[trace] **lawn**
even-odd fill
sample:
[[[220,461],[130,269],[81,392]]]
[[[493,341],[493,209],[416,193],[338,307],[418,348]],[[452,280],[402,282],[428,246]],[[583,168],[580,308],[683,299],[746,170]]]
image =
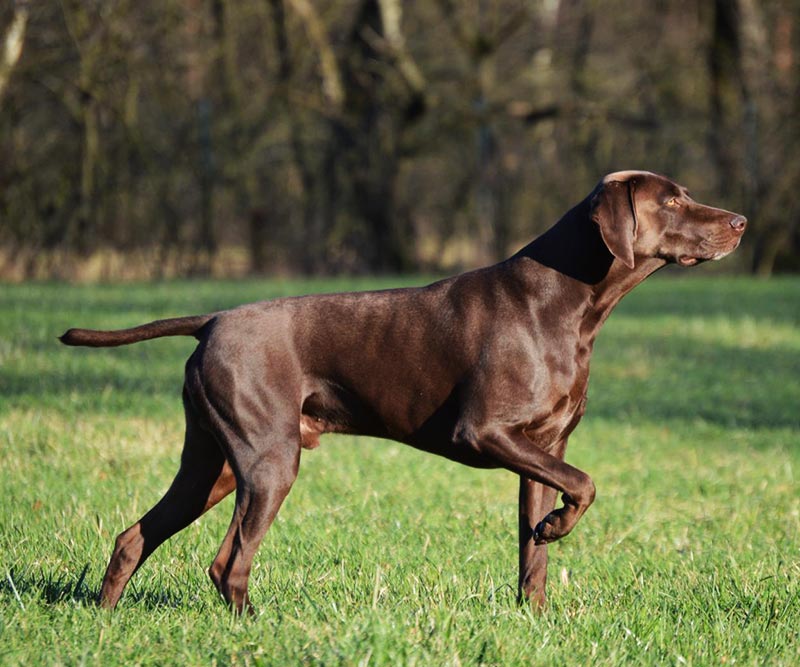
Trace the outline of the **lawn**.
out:
[[[476,471],[388,442],[339,436],[304,454],[299,478],[257,556],[250,585],[258,616],[237,620],[222,604],[205,572],[225,532],[232,508],[231,498],[159,549],[135,576],[115,613],[99,610],[93,603],[115,536],[157,501],[175,474],[182,441],[181,380],[193,339],[165,339],[112,350],[67,349],[55,337],[70,326],[122,327],[166,316],[203,312],[286,294],[389,286],[398,280],[199,282],[109,286],[0,285],[0,664],[7,665],[463,665],[799,665],[800,647],[800,278],[766,281],[696,275],[654,277],[630,294],[610,317],[595,347],[587,415],[572,437],[566,459],[593,475],[598,499],[569,537],[551,548],[550,605],[544,615],[516,605],[516,477],[504,471]]]

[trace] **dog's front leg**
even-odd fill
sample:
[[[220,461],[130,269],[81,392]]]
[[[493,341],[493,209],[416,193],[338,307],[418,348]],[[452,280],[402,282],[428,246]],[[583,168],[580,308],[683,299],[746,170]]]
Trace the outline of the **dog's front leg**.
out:
[[[563,506],[546,514],[533,529],[532,538],[534,544],[540,545],[555,541],[567,535],[595,499],[595,485],[587,474],[563,461],[560,457],[549,453],[537,446],[525,435],[524,426],[497,425],[497,426],[477,428],[460,427],[458,439],[501,466],[526,478],[562,492]],[[563,446],[559,453],[563,455]]]
[[[518,598],[519,603],[529,598],[538,608],[543,608],[546,602],[547,554],[547,544],[536,544],[533,537],[535,528],[542,519],[554,509],[557,496],[556,489],[520,476],[519,505],[519,565]]]
[[[548,559],[547,544],[536,544],[534,540],[534,529],[554,509],[558,491],[554,488],[532,480],[524,476],[520,476],[519,499],[519,562],[518,603],[529,599],[538,608],[544,608],[546,601],[546,584]],[[552,453],[563,461],[567,441],[564,439],[553,448]]]

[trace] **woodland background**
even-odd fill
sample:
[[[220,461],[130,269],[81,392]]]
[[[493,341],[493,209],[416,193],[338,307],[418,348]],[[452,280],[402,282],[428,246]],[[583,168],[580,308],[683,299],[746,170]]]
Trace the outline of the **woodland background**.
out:
[[[630,1],[528,0],[161,0],[5,0],[0,13],[0,279],[113,279],[211,275],[442,272],[495,261],[542,232],[610,170],[640,167],[664,173],[687,185],[699,199],[745,213],[751,222],[744,246],[726,266],[763,275],[800,268],[800,29],[798,0],[676,0]]]

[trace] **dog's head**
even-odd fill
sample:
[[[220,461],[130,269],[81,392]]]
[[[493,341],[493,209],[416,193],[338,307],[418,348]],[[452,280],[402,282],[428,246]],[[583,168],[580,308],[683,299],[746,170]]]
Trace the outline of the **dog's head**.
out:
[[[603,240],[612,254],[630,268],[634,268],[637,258],[657,257],[685,266],[692,266],[703,261],[720,259],[734,250],[739,245],[747,221],[742,215],[696,203],[685,188],[662,176],[644,171],[622,171],[607,175],[597,186],[591,197],[591,218],[598,224]]]

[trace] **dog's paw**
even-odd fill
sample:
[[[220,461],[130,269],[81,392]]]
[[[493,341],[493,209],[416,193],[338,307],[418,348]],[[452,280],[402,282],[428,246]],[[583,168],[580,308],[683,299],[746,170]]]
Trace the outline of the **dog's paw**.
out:
[[[574,521],[569,520],[572,518],[569,508],[561,508],[551,512],[540,521],[533,530],[532,538],[536,545],[541,545],[550,543],[560,539],[567,535],[574,525]]]
[[[569,534],[594,498],[594,486],[591,482],[591,497],[584,505],[575,501],[572,496],[564,493],[562,497],[564,502],[563,506],[550,512],[537,524],[532,533],[532,538],[535,544],[540,545],[550,543],[562,538]]]
[[[547,515],[544,519],[537,524],[533,530],[532,538],[536,545],[541,545],[550,543],[560,538],[562,535],[557,534],[553,521],[552,513]]]

